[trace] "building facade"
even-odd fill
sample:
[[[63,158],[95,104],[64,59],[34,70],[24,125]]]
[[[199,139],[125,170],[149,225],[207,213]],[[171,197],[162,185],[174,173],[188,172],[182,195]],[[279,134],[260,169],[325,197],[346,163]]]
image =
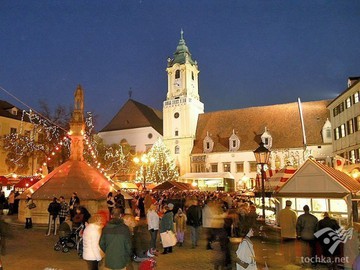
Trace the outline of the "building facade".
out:
[[[31,139],[35,140],[37,136],[34,130],[34,126],[23,113],[23,111],[11,104],[5,101],[0,101],[0,136],[2,140],[0,141],[1,145],[0,150],[0,175],[7,175],[19,171],[16,166],[12,166],[7,163],[8,156],[8,152],[3,148],[4,140],[3,142],[4,137],[10,134],[17,134],[21,136],[26,136]],[[21,174],[26,175],[33,175],[38,167],[37,160],[34,156],[28,159],[28,165],[26,169],[20,169]]]
[[[331,124],[333,128],[333,146],[334,154],[338,155],[346,159],[348,163],[360,163],[360,77],[356,77],[354,78],[349,78],[348,83],[348,88],[344,91],[330,103],[328,107],[330,114]]]

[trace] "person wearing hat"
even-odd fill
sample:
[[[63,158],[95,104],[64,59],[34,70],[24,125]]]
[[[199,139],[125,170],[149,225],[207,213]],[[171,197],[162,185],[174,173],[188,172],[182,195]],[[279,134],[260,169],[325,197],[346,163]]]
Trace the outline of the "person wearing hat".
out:
[[[160,231],[159,229],[160,234],[164,232],[170,231],[174,232],[174,224],[173,219],[174,221],[174,216],[172,211],[174,207],[175,206],[171,203],[169,203],[169,204],[165,206],[163,211],[165,212],[160,222]],[[172,253],[172,246],[170,247],[164,247],[164,252],[163,250],[162,254]]]
[[[291,209],[292,202],[290,200],[286,200],[286,204],[285,208],[279,211],[278,218],[277,222],[281,229],[282,246],[284,257],[287,263],[295,264],[295,242],[297,235],[296,233],[297,215],[295,211]]]

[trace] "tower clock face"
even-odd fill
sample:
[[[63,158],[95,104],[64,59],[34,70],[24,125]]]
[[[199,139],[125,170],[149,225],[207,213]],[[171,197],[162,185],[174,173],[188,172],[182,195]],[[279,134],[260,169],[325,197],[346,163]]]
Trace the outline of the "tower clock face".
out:
[[[174,87],[177,88],[181,88],[181,80],[177,79],[174,81]]]

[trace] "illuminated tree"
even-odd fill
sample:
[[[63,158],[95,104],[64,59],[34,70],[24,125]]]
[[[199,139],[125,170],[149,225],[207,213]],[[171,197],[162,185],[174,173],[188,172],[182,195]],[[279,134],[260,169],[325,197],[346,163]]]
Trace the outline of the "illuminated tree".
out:
[[[147,156],[149,160],[153,160],[153,162],[149,162],[145,171],[147,181],[150,182],[161,183],[167,181],[176,181],[179,176],[178,170],[173,159],[169,150],[165,145],[161,139],[159,138],[152,147],[150,151],[148,152]]]

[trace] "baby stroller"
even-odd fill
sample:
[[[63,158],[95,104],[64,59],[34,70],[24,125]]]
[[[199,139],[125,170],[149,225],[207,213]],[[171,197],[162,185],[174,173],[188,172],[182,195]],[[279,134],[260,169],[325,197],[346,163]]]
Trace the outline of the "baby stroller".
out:
[[[64,230],[59,229],[59,239],[55,245],[54,248],[55,251],[60,251],[60,250],[65,253],[69,252],[70,248],[71,249],[77,248],[79,254],[80,239],[81,240],[83,239],[80,237],[80,233],[83,228],[83,226],[81,226],[71,231],[69,226],[69,230],[66,229]]]
[[[60,250],[65,253],[69,252],[69,250],[75,248],[76,246],[76,236],[75,232],[69,232],[71,233],[64,231],[59,231],[59,239],[55,245],[54,248],[55,251],[60,251]]]

